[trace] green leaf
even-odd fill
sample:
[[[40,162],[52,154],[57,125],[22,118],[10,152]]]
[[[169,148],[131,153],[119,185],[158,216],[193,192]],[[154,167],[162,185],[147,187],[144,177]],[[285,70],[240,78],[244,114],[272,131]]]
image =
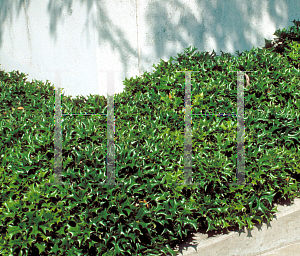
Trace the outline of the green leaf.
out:
[[[64,230],[64,227],[62,227],[57,231],[59,235],[63,236],[67,235],[66,234]]]
[[[11,240],[12,238],[15,234],[22,233],[22,229],[18,226],[10,226],[9,224],[7,231],[10,238]]]
[[[35,243],[35,245],[38,249],[40,254],[42,253],[40,252],[44,252],[46,247],[48,247],[39,243]]]
[[[57,254],[58,256],[58,253],[60,250],[58,246],[58,241],[56,241],[54,246],[51,248],[50,252],[54,252],[56,256]]]

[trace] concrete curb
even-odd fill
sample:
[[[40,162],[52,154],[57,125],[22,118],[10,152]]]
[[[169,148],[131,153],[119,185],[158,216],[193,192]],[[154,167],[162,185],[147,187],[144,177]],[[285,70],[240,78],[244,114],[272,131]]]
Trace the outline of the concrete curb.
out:
[[[198,255],[205,256],[269,256],[300,255],[300,198],[295,198],[290,205],[282,205],[285,203],[289,204],[289,201],[283,201],[279,204],[274,203],[278,211],[268,226],[266,221],[260,225],[258,224],[250,231],[244,228],[244,233],[239,232],[238,229],[231,231],[227,234],[218,234],[208,238],[208,232],[201,232],[193,233],[183,242],[172,250],[178,251],[177,256],[194,256]]]

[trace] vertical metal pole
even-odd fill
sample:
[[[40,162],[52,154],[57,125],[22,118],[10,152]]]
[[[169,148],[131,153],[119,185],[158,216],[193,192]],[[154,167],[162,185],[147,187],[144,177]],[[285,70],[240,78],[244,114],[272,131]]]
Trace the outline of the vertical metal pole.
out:
[[[108,71],[107,84],[107,177],[108,177],[106,182],[110,185],[115,185],[115,155],[114,134],[114,75],[113,71]]]
[[[192,130],[191,126],[192,120],[191,115],[192,117],[191,110],[191,72],[201,72],[199,71],[176,71],[179,72],[185,72],[185,127],[184,148],[184,173],[185,179],[184,183],[177,183],[177,185],[199,185],[199,183],[193,183],[192,180]]]
[[[191,119],[191,72],[185,72],[185,129],[184,150],[184,172],[185,180],[184,184],[192,184],[192,140]]]
[[[245,180],[245,160],[244,139],[245,132],[244,123],[244,72],[240,71],[241,72],[237,72],[237,175],[238,183],[240,184],[244,184]]]
[[[56,87],[55,94],[55,113],[54,122],[55,124],[54,141],[54,183],[46,183],[46,185],[62,185],[71,184],[69,183],[62,183],[62,139],[61,118],[62,117],[61,102],[61,71],[56,70],[55,73],[55,83]]]
[[[230,185],[248,185],[252,183],[245,183],[245,151],[244,146],[245,136],[244,115],[244,72],[242,71],[238,71],[237,74],[237,174],[236,172],[237,183],[230,183]]]

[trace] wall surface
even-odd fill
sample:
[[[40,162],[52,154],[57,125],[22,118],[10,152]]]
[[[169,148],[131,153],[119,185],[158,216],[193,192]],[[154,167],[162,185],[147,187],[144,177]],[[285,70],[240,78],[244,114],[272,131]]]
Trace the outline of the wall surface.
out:
[[[141,75],[146,71],[153,72],[152,64],[158,64],[161,59],[167,61],[171,56],[175,57],[185,48],[193,45],[201,52],[214,50],[220,56],[220,50],[234,54],[238,51],[249,50],[253,47],[264,47],[264,38],[273,39],[275,30],[293,25],[292,20],[300,18],[300,0],[255,0],[251,1],[243,0],[172,0],[168,1],[140,0],[56,0],[0,0],[0,69],[9,72],[15,69],[28,74],[28,80],[35,79],[44,81],[48,80],[55,85],[60,78],[65,95],[82,95],[97,94],[106,96],[107,91],[108,70],[114,71],[114,94],[122,91],[124,87],[123,80],[127,77],[133,77]]]

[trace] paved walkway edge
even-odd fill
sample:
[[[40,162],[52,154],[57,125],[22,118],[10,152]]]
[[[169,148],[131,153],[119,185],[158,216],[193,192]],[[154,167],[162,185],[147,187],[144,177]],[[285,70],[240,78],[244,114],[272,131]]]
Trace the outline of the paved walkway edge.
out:
[[[275,255],[279,252],[281,256],[286,255],[300,255],[300,249],[298,254],[290,254],[290,251],[300,247],[300,198],[291,199],[291,205],[286,205],[274,204],[277,208],[278,212],[274,216],[268,227],[266,223],[254,227],[251,231],[251,237],[248,236],[248,231],[245,227],[244,233],[235,232],[231,232],[228,234],[217,234],[216,236],[208,238],[208,234],[199,233],[194,233],[193,238],[195,245],[190,245],[185,248],[184,246],[184,242],[180,244],[179,250],[177,247],[178,256],[190,256],[194,255],[209,256],[242,256]],[[287,252],[286,248],[290,248]],[[274,255],[269,253],[274,252]]]

